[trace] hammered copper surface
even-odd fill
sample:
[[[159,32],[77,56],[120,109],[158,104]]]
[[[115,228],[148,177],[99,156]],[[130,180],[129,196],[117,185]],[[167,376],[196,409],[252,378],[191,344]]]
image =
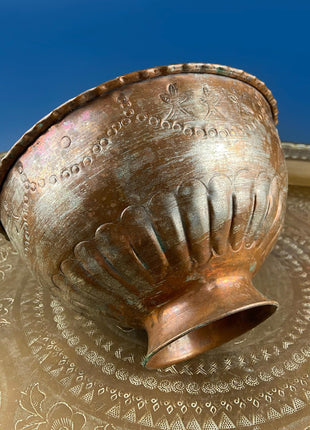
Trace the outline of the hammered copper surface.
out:
[[[241,337],[184,363],[180,363],[161,370],[147,370],[142,365],[147,341],[141,331],[124,332],[105,320],[100,326],[92,320],[73,312],[56,299],[31,276],[9,242],[1,238],[0,249],[0,342],[1,346],[0,371],[0,422],[5,430],[58,429],[65,423],[70,430],[221,430],[225,429],[258,430],[307,430],[310,423],[310,187],[289,187],[287,215],[284,228],[275,247],[254,279],[255,286],[264,293],[268,291],[280,304],[280,308],[271,318]]]
[[[269,90],[257,78],[238,70],[222,66],[192,64],[151,69],[125,76],[93,90],[96,96],[86,102],[81,95],[62,107],[63,115],[51,124],[52,113],[10,150],[2,162],[0,177],[6,176],[1,192],[1,222],[10,240],[40,282],[80,312],[97,319],[107,316],[123,327],[145,328],[148,334],[148,351],[144,363],[149,367],[158,368],[186,359],[238,336],[267,318],[275,311],[277,304],[268,300],[252,286],[251,280],[275,242],[283,221],[287,186],[286,169],[276,126],[276,104]]]

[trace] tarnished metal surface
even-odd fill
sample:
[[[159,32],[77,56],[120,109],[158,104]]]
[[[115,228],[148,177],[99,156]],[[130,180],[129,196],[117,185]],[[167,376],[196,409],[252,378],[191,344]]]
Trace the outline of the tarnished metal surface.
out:
[[[150,341],[148,358],[182,334],[237,311],[244,311],[238,329],[231,320],[215,329],[212,325],[190,337],[190,349],[181,354],[187,342],[185,337],[152,365],[156,367],[183,359],[228,340],[272,313],[275,305],[251,289],[250,278],[256,271],[276,237],[281,223],[281,208],[285,186],[283,162],[269,107],[260,94],[250,86],[223,76],[187,74],[179,74],[171,84],[170,77],[158,77],[155,82],[142,82],[111,93],[69,115],[39,138],[19,160],[9,174],[2,192],[2,221],[10,238],[44,285],[60,289],[64,298],[92,314],[102,312],[118,319],[120,324],[146,327]],[[105,159],[96,166],[85,147],[93,137],[97,143],[91,143],[92,154],[104,153]],[[125,117],[121,122],[115,120],[103,134],[104,119],[117,119],[120,106]],[[137,124],[126,134],[123,129],[132,125],[132,116],[141,125],[142,132]],[[89,172],[81,179],[81,164],[90,170],[93,180],[89,180]],[[227,170],[228,154],[236,158]],[[205,139],[208,147],[203,157],[201,145]],[[252,306],[264,308],[259,312],[247,312]],[[155,138],[161,141],[154,149],[149,149]],[[164,119],[155,115],[158,110],[163,111]],[[195,113],[195,98],[201,102]],[[167,90],[157,94],[157,86]],[[135,115],[135,103],[141,111]],[[209,329],[216,334],[210,340]],[[152,112],[145,114],[145,104]],[[62,167],[65,161],[72,166]],[[109,136],[118,135],[115,141]]]
[[[125,85],[156,78],[156,77],[184,73],[213,74],[225,76],[245,82],[260,91],[268,102],[271,108],[273,117],[276,125],[278,118],[278,111],[276,102],[272,95],[271,91],[265,86],[265,84],[254,76],[239,69],[214,64],[204,63],[183,63],[171,65],[156,67],[124,75],[102,84],[83,93],[60,106],[45,117],[24,134],[20,140],[14,145],[14,149],[10,151],[2,162],[3,169],[0,172],[0,181],[2,181],[6,170],[14,164],[16,160],[34,140],[43,133],[47,131],[49,127],[63,119],[67,114],[76,109],[82,107],[91,101]]]
[[[91,101],[81,103],[81,97],[69,102],[62,109],[62,116],[51,123],[52,114],[30,133],[32,141],[25,137],[3,158],[0,177],[6,176],[0,195],[1,222],[10,240],[42,285],[83,314],[100,321],[103,316],[109,317],[122,327],[144,328],[148,335],[148,350],[144,364],[151,368],[163,367],[186,359],[226,342],[259,324],[276,311],[277,303],[267,299],[253,287],[251,281],[275,242],[283,221],[287,184],[286,167],[276,127],[276,103],[265,85],[252,76],[228,67],[190,64],[153,69],[120,78],[94,90]],[[8,163],[22,147],[24,151],[8,171]]]
[[[3,429],[59,429],[64,422],[70,430],[159,430],[229,430],[306,430],[310,424],[310,269],[310,187],[290,187],[284,228],[275,247],[254,279],[254,284],[259,290],[272,296],[279,302],[280,308],[272,317],[242,337],[184,363],[180,363],[161,370],[147,370],[141,365],[146,347],[146,339],[141,331],[125,332],[104,320],[99,324],[83,316],[78,316],[50,296],[49,291],[41,287],[29,273],[9,242],[0,239],[0,344],[1,348],[0,367],[0,422]]]

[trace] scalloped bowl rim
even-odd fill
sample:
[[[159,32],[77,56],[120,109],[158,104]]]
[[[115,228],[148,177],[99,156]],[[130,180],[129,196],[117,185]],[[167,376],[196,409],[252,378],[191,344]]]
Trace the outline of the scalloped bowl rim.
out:
[[[62,104],[40,120],[31,128],[13,145],[0,162],[0,192],[6,176],[11,168],[17,160],[34,142],[38,137],[47,131],[50,127],[64,119],[68,114],[92,101],[97,98],[109,92],[120,88],[127,85],[164,76],[189,73],[206,74],[218,75],[232,78],[243,82],[257,89],[264,97],[270,106],[274,121],[276,126],[278,119],[278,114],[277,103],[272,94],[263,81],[248,73],[240,69],[234,68],[228,66],[209,63],[181,63],[155,67],[133,72],[114,78],[84,92]]]

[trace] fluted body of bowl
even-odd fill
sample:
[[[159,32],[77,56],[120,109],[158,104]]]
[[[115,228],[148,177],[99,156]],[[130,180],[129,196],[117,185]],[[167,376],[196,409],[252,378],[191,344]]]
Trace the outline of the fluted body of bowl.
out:
[[[286,168],[276,127],[277,113],[276,104],[269,90],[256,78],[239,70],[208,64],[183,64],[156,68],[123,76],[92,89],[56,109],[22,137],[3,160],[0,175],[2,183],[1,200],[1,222],[7,235],[39,280],[72,306],[96,318],[108,315],[120,326],[146,328],[149,344],[145,362],[148,367],[160,367],[188,358],[222,343],[253,327],[273,313],[277,304],[266,299],[253,287],[251,280],[273,245],[282,224],[287,187]]]

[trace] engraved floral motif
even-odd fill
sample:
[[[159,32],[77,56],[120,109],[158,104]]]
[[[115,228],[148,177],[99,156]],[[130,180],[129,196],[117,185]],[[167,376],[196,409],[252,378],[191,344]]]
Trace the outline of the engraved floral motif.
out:
[[[52,405],[47,412],[44,412],[42,405],[46,398],[46,394],[40,390],[38,383],[28,387],[26,391],[21,393],[20,407],[29,414],[27,417],[16,422],[15,426],[15,430],[82,430],[85,426],[86,418],[85,420],[85,415],[79,412],[73,412],[72,408],[65,402],[58,402]]]
[[[12,298],[4,298],[0,300],[0,327],[9,325],[11,323],[5,318],[4,318],[8,313],[10,307],[14,301],[14,299]]]
[[[218,110],[217,106],[221,100],[221,95],[217,93],[213,92],[211,92],[209,86],[205,85],[203,88],[203,95],[200,99],[200,102],[205,105],[207,110],[206,114],[205,119],[214,118],[225,119],[224,115]]]
[[[188,115],[190,114],[190,112],[182,106],[188,99],[188,96],[184,94],[183,95],[179,95],[179,93],[178,88],[176,83],[172,83],[174,84],[169,84],[167,88],[167,92],[165,93],[160,94],[160,97],[163,102],[170,105],[170,110],[166,116],[165,118],[166,120],[174,118],[178,113],[182,113]]]
[[[248,115],[249,116],[253,116],[254,112],[252,108],[251,109],[252,102],[252,98],[250,97],[246,94],[239,95],[235,89],[232,89],[228,94],[228,98],[233,105],[234,105],[237,111],[241,117],[246,119]],[[260,106],[260,111],[263,111],[263,106]]]
[[[60,402],[53,405],[47,413],[46,418],[46,422],[39,425],[38,429],[43,430],[76,430],[80,430],[84,427],[85,423],[85,416],[81,413],[77,412],[73,412],[70,406],[62,402]]]

